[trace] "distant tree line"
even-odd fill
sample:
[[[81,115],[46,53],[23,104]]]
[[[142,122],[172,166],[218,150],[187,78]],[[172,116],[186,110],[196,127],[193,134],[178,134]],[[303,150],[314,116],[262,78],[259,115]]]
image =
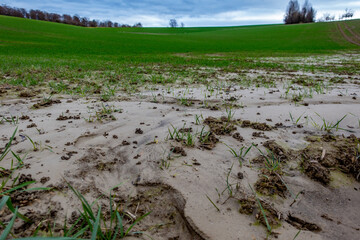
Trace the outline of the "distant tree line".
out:
[[[73,16],[66,14],[61,15],[54,13],[49,13],[45,11],[31,9],[30,12],[23,8],[10,7],[6,5],[0,5],[0,15],[10,16],[15,17],[53,22],[61,23],[79,26],[86,27],[116,27],[114,28],[123,27],[129,28],[132,27],[142,27],[142,24],[140,22],[133,25],[133,26],[126,24],[120,24],[116,22],[113,22],[109,20],[106,21],[92,20],[86,17],[81,17],[77,14]]]
[[[339,14],[338,20],[345,20],[354,16],[354,10],[346,8],[344,13],[340,15]],[[322,18],[321,18],[317,21],[322,22],[334,21],[335,19],[335,15],[331,15],[330,13],[324,13]]]
[[[345,11],[346,12],[339,17],[340,20],[344,19],[351,18],[354,16],[354,10],[346,8]]]
[[[300,6],[297,0],[290,0],[290,1],[287,8],[284,20],[285,24],[309,23],[315,22],[316,11],[315,10],[309,2],[308,0],[305,0],[303,7],[300,10]]]

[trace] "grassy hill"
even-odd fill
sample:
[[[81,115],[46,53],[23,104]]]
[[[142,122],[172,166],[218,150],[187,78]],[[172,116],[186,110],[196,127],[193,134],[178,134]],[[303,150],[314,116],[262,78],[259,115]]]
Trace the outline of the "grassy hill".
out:
[[[0,16],[0,80],[2,75],[16,75],[16,72],[56,72],[60,69],[81,69],[87,71],[107,70],[116,71],[136,65],[149,66],[149,64],[155,65],[190,66],[208,66],[221,67],[228,66],[246,68],[259,67],[260,64],[245,60],[250,57],[285,56],[305,56],[309,55],[335,53],[339,51],[350,51],[359,50],[359,46],[350,43],[341,35],[336,22],[292,25],[268,25],[229,27],[175,28],[84,28],[75,26],[10,17]],[[354,32],[359,32],[360,20],[354,20],[349,23]],[[267,63],[260,66],[264,68],[273,68],[274,64]],[[223,56],[218,58],[205,56],[209,54],[214,54]],[[30,76],[36,78],[40,77],[34,73]],[[38,71],[31,71],[34,67]],[[189,55],[193,57],[184,57]]]
[[[295,25],[271,25],[236,27],[182,28],[175,29],[167,28],[115,28],[85,28],[61,24],[10,17],[0,16],[0,46],[1,54],[54,55],[76,55],[115,56],[119,55],[181,53],[187,52],[200,53],[235,52],[251,52],[259,54],[288,53],[318,53],[336,50],[343,50],[355,48],[343,39],[338,37],[335,23],[322,23]]]

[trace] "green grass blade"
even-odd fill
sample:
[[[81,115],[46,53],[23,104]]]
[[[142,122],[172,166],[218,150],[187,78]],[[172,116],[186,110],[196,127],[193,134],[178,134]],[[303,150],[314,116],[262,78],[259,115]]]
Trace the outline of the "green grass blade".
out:
[[[8,196],[3,196],[0,202],[0,210],[5,206],[10,197]]]
[[[91,240],[96,240],[96,239],[98,232],[100,220],[101,212],[101,207],[100,205],[98,212],[95,224],[94,225],[92,233]]]
[[[23,183],[6,191],[1,193],[1,194],[5,194],[4,195],[12,192],[16,190],[20,189],[29,185],[36,182],[37,181],[29,181],[24,183]]]
[[[81,240],[81,239],[73,237],[27,237],[23,238],[18,238],[15,240]]]
[[[12,142],[15,137],[16,133],[18,129],[18,127],[16,127],[15,132],[14,130],[13,134],[10,139],[8,143],[7,143],[5,148],[3,152],[0,157],[0,161],[2,161],[8,153]]]
[[[0,240],[6,240],[6,239],[10,232],[15,221],[17,215],[18,209],[19,208],[16,208],[14,214],[14,215],[11,220],[6,227],[0,237]]]
[[[125,234],[125,236],[127,236],[131,229],[139,222],[144,218],[150,214],[152,212],[149,212],[145,214],[140,217],[134,221],[134,222],[127,230]]]
[[[259,206],[264,218],[268,231],[271,233],[272,229],[267,219],[266,214],[263,208],[259,199],[256,194],[256,193],[250,185],[249,186],[254,194]]]
[[[86,226],[83,228],[75,234],[74,235],[73,237],[77,239],[77,238],[81,236],[86,232],[89,227],[90,226]]]
[[[220,212],[220,210],[216,205],[210,198],[210,196],[209,198],[206,194],[206,196],[208,199],[217,210],[218,211]]]
[[[294,237],[293,240],[295,240],[299,235],[301,231],[300,229]]]
[[[31,188],[23,190],[23,191],[27,192],[34,191],[48,191],[54,188],[50,187],[38,187],[36,188]]]
[[[118,218],[118,223],[120,227],[120,236],[121,238],[124,237],[124,229],[121,216],[120,216],[119,212],[116,212],[117,220]]]
[[[13,205],[10,198],[9,198],[6,203],[7,206],[11,212],[15,213],[16,210]],[[27,222],[31,222],[31,220],[26,217],[18,212],[17,211],[17,216]]]

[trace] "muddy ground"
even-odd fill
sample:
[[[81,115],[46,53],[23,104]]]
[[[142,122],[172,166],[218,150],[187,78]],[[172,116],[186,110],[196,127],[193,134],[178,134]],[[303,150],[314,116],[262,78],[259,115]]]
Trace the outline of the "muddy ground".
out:
[[[143,232],[128,238],[154,239],[274,239],[337,239],[358,239],[360,232],[360,163],[360,96],[359,73],[348,75],[324,72],[267,72],[250,69],[239,76],[235,73],[220,73],[214,76],[212,86],[155,86],[154,90],[146,90],[130,95],[120,92],[108,101],[103,103],[96,95],[86,97],[55,95],[46,100],[40,91],[7,85],[0,86],[1,98],[0,115],[4,118],[0,127],[0,145],[2,151],[17,126],[16,138],[12,143],[11,150],[24,157],[24,166],[13,173],[12,178],[20,176],[14,186],[27,181],[37,181],[27,188],[50,187],[47,191],[17,191],[9,195],[20,211],[34,222],[26,223],[18,218],[13,229],[14,236],[31,236],[40,223],[43,234],[49,231],[47,223],[55,224],[52,231],[61,236],[65,218],[76,219],[80,203],[66,182],[79,191],[90,202],[96,200],[107,209],[110,188],[117,187],[112,191],[114,200],[126,214],[125,222],[129,224],[144,214],[152,212],[135,226],[133,230]],[[9,154],[1,163],[2,173],[4,179],[14,157]],[[339,55],[324,58],[319,64],[340,64]],[[0,213],[1,222],[9,221],[13,214],[3,209]],[[244,76],[253,81],[240,84],[233,80]],[[352,56],[352,61],[358,62],[359,56]],[[280,58],[262,61],[285,61]],[[241,158],[231,153],[232,148]],[[266,222],[272,227],[270,234]]]

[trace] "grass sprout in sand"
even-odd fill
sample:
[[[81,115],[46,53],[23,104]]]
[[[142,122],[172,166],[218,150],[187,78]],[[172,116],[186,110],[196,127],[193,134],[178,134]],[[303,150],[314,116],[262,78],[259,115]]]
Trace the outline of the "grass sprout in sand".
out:
[[[229,149],[228,150],[232,155],[238,159],[240,166],[241,167],[246,156],[249,152],[253,146],[254,145],[250,145],[247,149],[245,146],[242,146],[237,152],[235,149],[224,143]]]
[[[339,129],[344,130],[346,129],[344,129],[339,127],[339,125],[347,116],[348,115],[344,115],[341,119],[334,123],[326,120],[324,116],[323,118],[320,114],[316,113],[316,114],[321,120],[322,124],[318,124],[313,118],[312,121],[312,125],[316,128],[322,131],[326,131],[329,132],[333,130],[338,131]]]

